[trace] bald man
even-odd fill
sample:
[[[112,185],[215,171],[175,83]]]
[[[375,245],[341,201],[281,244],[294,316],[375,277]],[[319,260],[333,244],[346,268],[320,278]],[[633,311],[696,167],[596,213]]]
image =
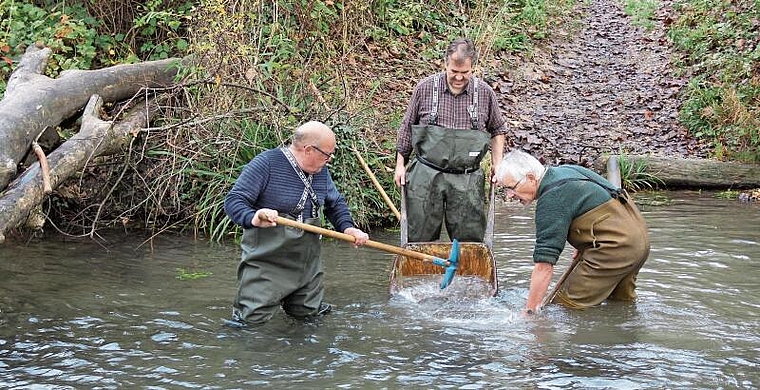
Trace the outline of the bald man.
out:
[[[298,229],[277,225],[275,219],[279,216],[318,226],[320,209],[336,230],[355,237],[355,245],[363,245],[368,239],[368,235],[356,227],[344,198],[337,190],[325,165],[334,157],[336,141],[333,131],[323,123],[310,121],[297,128],[289,146],[264,151],[247,164],[225,199],[224,208],[231,220],[244,228],[241,242],[242,258],[238,268],[238,291],[233,304],[233,327],[264,323],[271,319],[280,306],[291,316],[303,318],[329,312],[331,307],[323,302],[324,291],[320,236]]]

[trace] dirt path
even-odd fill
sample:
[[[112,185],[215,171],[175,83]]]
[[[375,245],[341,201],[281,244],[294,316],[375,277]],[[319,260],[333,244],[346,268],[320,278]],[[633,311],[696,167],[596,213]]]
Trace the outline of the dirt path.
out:
[[[649,153],[698,157],[705,157],[708,149],[691,138],[677,121],[678,95],[685,81],[673,77],[669,61],[670,55],[661,22],[667,18],[669,2],[659,13],[655,29],[649,33],[633,25],[616,0],[594,0],[579,6],[582,27],[571,33],[555,32],[555,39],[546,47],[537,50],[533,58],[509,72],[505,80],[498,83],[497,91],[502,93],[503,107],[514,127],[513,145],[543,157],[546,163],[576,163],[586,165],[601,155],[623,151],[628,154]]]

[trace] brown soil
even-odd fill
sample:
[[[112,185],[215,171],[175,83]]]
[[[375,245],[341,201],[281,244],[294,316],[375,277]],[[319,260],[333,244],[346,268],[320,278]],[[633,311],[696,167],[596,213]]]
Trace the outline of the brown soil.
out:
[[[709,151],[707,146],[693,139],[678,122],[679,94],[686,81],[674,76],[669,61],[671,54],[662,26],[669,21],[670,5],[664,1],[652,32],[634,26],[616,0],[597,0],[577,6],[582,15],[580,25],[574,32],[558,27],[550,44],[536,50],[530,59],[510,59],[518,65],[490,81],[502,98],[504,112],[512,125],[511,146],[521,148],[543,158],[546,163],[573,163],[588,165],[597,157],[610,153],[674,155],[705,158]]]

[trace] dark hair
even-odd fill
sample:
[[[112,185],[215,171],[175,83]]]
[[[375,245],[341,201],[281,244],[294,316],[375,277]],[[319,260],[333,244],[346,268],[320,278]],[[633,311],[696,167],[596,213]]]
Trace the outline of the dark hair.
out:
[[[464,60],[470,58],[473,66],[477,63],[478,55],[474,44],[472,40],[468,38],[458,38],[451,43],[446,50],[444,59],[448,63],[451,56],[455,53],[457,54],[458,60]]]

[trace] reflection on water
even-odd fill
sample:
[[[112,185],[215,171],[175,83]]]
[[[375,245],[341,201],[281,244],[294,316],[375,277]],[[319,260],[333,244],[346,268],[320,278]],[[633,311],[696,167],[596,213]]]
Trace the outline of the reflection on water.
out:
[[[336,307],[329,315],[302,323],[281,313],[264,326],[241,331],[222,327],[222,319],[230,317],[239,251],[235,244],[216,245],[179,237],[160,237],[149,250],[138,238],[114,237],[104,247],[89,241],[65,241],[52,237],[32,243],[0,246],[0,388],[110,388],[133,387],[166,388],[337,388],[757,388],[760,384],[760,333],[760,290],[756,281],[760,257],[760,206],[713,199],[710,194],[669,193],[637,197],[650,228],[653,252],[639,276],[639,300],[634,304],[611,303],[576,312],[553,306],[534,319],[523,318],[520,313],[527,293],[533,237],[532,210],[513,204],[498,204],[494,253],[499,269],[500,293],[495,297],[483,299],[478,281],[458,276],[446,290],[439,290],[440,279],[408,281],[401,293],[392,297],[388,294],[392,255],[370,249],[356,249],[342,242],[325,240],[326,299]],[[372,239],[395,244],[396,234],[375,232]],[[564,251],[557,274],[569,263],[571,251]]]

